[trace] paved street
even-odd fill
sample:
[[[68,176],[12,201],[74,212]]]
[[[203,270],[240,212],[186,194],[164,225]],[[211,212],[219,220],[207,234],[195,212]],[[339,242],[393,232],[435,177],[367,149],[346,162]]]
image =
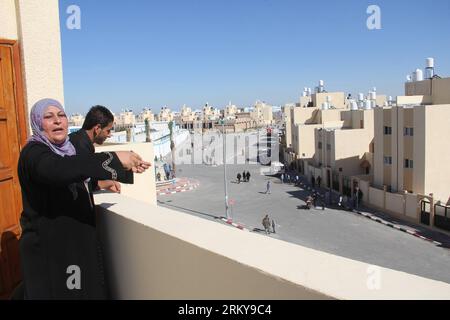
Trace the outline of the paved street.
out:
[[[450,283],[450,250],[446,249],[365,218],[351,212],[329,209],[323,210],[301,210],[307,192],[295,186],[281,183],[279,178],[262,176],[259,165],[227,165],[229,198],[234,204],[232,208],[233,221],[241,223],[251,230],[255,228],[263,229],[261,221],[266,213],[276,221],[276,233],[268,235],[275,238],[372,264],[378,265]],[[212,167],[205,165],[179,165],[177,169],[177,176],[195,178],[201,184],[193,191],[158,197],[158,204],[173,209],[220,222],[216,217],[225,216],[223,172],[223,166]],[[250,182],[236,184],[236,175],[248,169],[251,174]],[[272,194],[265,194],[267,179],[272,181]],[[259,232],[264,236],[264,232]]]

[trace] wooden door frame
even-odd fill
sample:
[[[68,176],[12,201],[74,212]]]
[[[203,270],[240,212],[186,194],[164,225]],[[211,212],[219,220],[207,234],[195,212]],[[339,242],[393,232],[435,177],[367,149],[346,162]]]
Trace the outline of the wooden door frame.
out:
[[[29,129],[28,128],[28,119],[25,105],[23,76],[22,75],[22,69],[21,56],[19,42],[16,40],[12,40],[4,39],[0,38],[0,45],[6,45],[11,46],[12,52],[14,80],[14,93],[16,104],[16,119],[18,126],[18,134],[20,147],[20,151],[23,148],[27,141]]]

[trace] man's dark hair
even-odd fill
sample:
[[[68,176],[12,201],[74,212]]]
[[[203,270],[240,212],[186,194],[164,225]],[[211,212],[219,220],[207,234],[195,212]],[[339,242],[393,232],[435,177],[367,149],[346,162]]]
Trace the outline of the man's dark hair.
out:
[[[87,114],[84,121],[82,128],[85,130],[89,130],[91,129],[98,124],[99,124],[102,129],[106,127],[111,123],[114,121],[114,117],[112,113],[106,107],[98,105],[96,105],[91,108]]]

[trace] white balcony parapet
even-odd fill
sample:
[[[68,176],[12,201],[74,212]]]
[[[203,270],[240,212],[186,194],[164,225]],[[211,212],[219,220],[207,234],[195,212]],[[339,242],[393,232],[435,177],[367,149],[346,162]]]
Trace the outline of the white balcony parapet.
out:
[[[98,194],[95,199],[99,207],[99,232],[103,243],[106,259],[105,269],[108,275],[108,281],[114,299],[450,299],[450,284],[429,279],[341,257],[282,241],[258,234],[239,230],[222,224],[164,208],[150,205],[118,194]]]

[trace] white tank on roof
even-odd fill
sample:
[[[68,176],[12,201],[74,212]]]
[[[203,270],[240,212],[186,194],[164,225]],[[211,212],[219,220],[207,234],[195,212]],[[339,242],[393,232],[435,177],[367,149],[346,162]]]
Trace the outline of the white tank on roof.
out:
[[[426,75],[425,75],[427,79],[432,79],[434,76],[434,59],[432,58],[427,58],[426,61],[426,70],[425,68]]]
[[[416,69],[415,73],[416,77],[416,80],[414,81],[423,81],[423,71],[420,69]]]

